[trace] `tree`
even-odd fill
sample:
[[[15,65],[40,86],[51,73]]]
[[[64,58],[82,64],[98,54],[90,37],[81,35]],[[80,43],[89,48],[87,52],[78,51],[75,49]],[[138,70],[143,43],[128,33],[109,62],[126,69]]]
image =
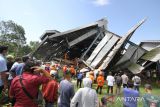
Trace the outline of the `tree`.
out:
[[[19,51],[20,53],[21,48],[23,48],[23,47],[26,43],[25,31],[23,27],[22,26],[17,24],[11,20],[7,21],[1,21],[0,24],[0,43],[4,45],[8,45],[9,47],[9,51],[10,53],[14,53],[15,55],[16,56],[20,54]]]
[[[28,45],[23,46],[22,48],[20,48],[19,52],[20,50],[19,54],[21,54],[19,56],[27,55],[31,53],[32,51],[31,47]]]
[[[33,52],[34,51],[36,50],[36,49],[39,45],[40,44],[39,41],[30,41],[30,46]]]
[[[1,21],[0,24],[0,33],[1,39],[2,41],[15,43],[22,46],[22,45],[26,44],[25,31],[23,27],[19,25],[18,25],[12,21],[10,20],[8,21],[4,22],[6,21]]]

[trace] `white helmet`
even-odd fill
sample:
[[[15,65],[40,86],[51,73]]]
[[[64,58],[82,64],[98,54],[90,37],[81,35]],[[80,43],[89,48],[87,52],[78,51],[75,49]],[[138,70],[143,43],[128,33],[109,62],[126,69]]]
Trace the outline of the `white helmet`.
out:
[[[51,70],[50,73],[50,75],[55,75],[53,76],[57,75],[57,71],[55,70]]]

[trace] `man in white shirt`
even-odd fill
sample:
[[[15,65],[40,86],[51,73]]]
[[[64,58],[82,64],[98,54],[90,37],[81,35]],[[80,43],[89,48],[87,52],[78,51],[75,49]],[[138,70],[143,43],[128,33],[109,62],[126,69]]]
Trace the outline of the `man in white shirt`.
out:
[[[132,80],[134,83],[134,89],[138,91],[139,91],[139,87],[141,82],[141,78],[137,75],[135,75],[132,79]]]
[[[122,80],[123,88],[127,88],[128,78],[128,77],[125,72],[124,73],[121,77],[122,77]]]
[[[111,89],[111,94],[113,94],[113,86],[115,81],[114,77],[113,77],[111,72],[109,72],[109,76],[108,74],[106,81],[107,79],[108,89],[107,91],[108,95]]]
[[[4,84],[4,89],[7,89],[7,81],[6,77],[7,77],[6,73],[7,69],[7,62],[5,57],[7,53],[8,47],[6,46],[0,46],[0,78],[1,76],[0,81],[0,86],[1,84],[0,89],[0,91],[2,91],[3,87]],[[0,93],[1,95],[1,92]]]

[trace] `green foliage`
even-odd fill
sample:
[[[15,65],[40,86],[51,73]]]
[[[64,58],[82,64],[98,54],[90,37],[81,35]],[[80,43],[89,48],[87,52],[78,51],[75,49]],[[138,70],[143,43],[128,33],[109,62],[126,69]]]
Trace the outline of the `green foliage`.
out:
[[[31,54],[29,53],[34,52],[39,45],[40,44],[39,41],[31,41],[29,45],[26,44],[25,30],[24,29],[22,26],[17,24],[11,20],[7,21],[1,21],[0,24],[0,45],[5,45],[9,47],[8,52],[10,54],[16,57],[22,57],[20,56]]]
[[[25,44],[26,44],[25,31],[23,27],[19,25],[18,25],[12,21],[10,20],[8,21],[4,22],[6,21],[1,21],[0,24],[0,37],[1,41],[5,42],[9,42],[14,43],[18,45],[22,45],[21,46]]]
[[[30,46],[33,52],[34,51],[35,51],[39,45],[40,44],[39,41],[30,41]]]
[[[1,21],[0,24],[0,44],[3,45],[7,45],[9,47],[8,52],[9,50],[9,54],[11,54],[15,56],[22,56],[28,54],[31,50],[31,48],[27,45],[26,44],[25,30],[24,29],[22,26],[17,24],[11,20],[7,21]]]

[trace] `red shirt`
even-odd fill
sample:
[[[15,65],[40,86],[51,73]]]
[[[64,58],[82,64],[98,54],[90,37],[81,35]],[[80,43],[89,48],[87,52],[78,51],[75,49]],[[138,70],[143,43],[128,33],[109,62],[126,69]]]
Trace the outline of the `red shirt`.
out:
[[[46,84],[43,85],[43,96],[46,101],[51,102],[56,102],[58,98],[58,83],[54,80],[52,80]]]
[[[14,96],[16,98],[16,102],[14,107],[37,107],[39,106],[27,96],[24,92],[21,85],[19,80],[19,76],[18,76],[14,78],[11,85],[9,94],[11,95],[9,96]],[[38,90],[40,85],[48,82],[49,80],[49,78],[39,75],[35,75],[30,73],[24,72],[22,75],[23,81],[22,79],[22,84],[23,82],[24,86],[29,94],[34,98],[37,98]]]

